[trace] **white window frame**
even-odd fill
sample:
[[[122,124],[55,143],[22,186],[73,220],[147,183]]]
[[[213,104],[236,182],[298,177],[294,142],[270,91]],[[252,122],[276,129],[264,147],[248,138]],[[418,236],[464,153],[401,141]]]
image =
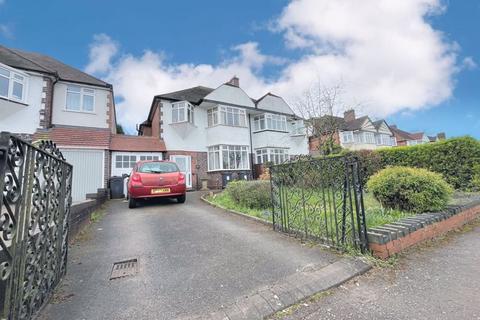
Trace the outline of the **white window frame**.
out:
[[[255,150],[255,154],[256,164],[263,164],[267,162],[271,162],[275,164],[280,164],[288,160],[289,159],[289,155],[288,148],[274,148],[270,147],[268,148],[259,148]]]
[[[90,113],[94,114],[95,112],[95,98],[96,90],[90,87],[86,87],[74,84],[67,84],[66,92],[65,97],[65,108],[64,110],[68,112],[75,112]],[[79,94],[80,96],[80,102],[79,109],[74,109],[68,106],[68,97],[69,93],[75,94]],[[92,110],[86,110],[84,104],[84,100],[85,96],[92,97]],[[73,88],[78,88],[79,90],[74,92]]]
[[[287,123],[286,116],[277,114],[263,113],[265,114],[256,115],[253,120],[253,124],[254,130],[253,132],[257,132],[266,130],[283,132],[287,132]]]
[[[8,79],[8,84],[7,95],[0,95],[0,97],[10,100],[15,102],[26,103],[27,91],[29,79],[29,76],[25,73],[17,71],[17,70],[2,64],[0,64],[0,68],[4,70],[9,73],[8,78],[6,75],[0,74],[0,77]],[[20,99],[13,95],[13,88],[15,83],[22,85],[22,96]],[[18,80],[18,77],[23,78]]]
[[[185,101],[179,101],[181,102],[176,102],[172,103],[172,117],[171,122],[172,124],[179,123],[189,123],[193,124],[194,122],[194,106],[189,103]],[[177,118],[175,121],[174,114],[177,114]],[[182,120],[180,120],[180,114],[182,114]]]
[[[303,120],[295,120],[290,122],[290,127],[291,127],[290,131],[290,135],[293,136],[298,136],[305,135],[306,133],[306,129]]]
[[[239,170],[250,170],[250,166],[249,147],[241,145],[216,145],[208,147],[208,154],[207,159],[209,172],[214,171],[222,171],[226,170],[230,171]]]
[[[354,141],[354,135],[353,131],[344,131],[340,133],[340,138],[342,143],[353,143]]]
[[[115,168],[118,169],[132,169],[135,165],[137,161],[137,157],[136,155],[126,154],[117,154],[115,157]]]
[[[207,112],[207,117],[208,119],[207,123],[208,127],[212,127],[218,125],[230,126],[235,127],[247,127],[247,120],[246,113],[245,109],[235,107],[225,106],[220,105],[213,108],[210,108]]]

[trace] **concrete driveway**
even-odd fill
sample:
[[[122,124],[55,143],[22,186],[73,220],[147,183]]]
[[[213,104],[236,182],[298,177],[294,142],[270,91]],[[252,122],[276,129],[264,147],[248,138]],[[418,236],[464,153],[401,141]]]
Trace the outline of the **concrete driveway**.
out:
[[[260,318],[303,297],[346,280],[368,268],[364,263],[343,258],[327,250],[302,244],[297,240],[273,231],[270,227],[229,214],[201,202],[199,193],[188,193],[186,204],[178,204],[172,201],[148,204],[130,211],[125,201],[119,200],[110,201],[106,208],[106,214],[101,221],[90,226],[90,230],[70,248],[67,276],[57,290],[50,304],[43,311],[39,319],[168,319],[202,317],[252,318],[253,311]],[[113,263],[134,258],[138,259],[138,273],[134,276],[110,280]]]

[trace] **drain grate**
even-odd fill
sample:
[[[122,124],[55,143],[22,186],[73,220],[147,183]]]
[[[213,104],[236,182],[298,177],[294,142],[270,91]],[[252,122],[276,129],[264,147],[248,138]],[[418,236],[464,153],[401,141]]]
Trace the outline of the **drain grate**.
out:
[[[129,259],[131,260],[127,260],[114,263],[113,266],[111,274],[110,280],[135,275],[137,272],[138,263],[137,259]]]

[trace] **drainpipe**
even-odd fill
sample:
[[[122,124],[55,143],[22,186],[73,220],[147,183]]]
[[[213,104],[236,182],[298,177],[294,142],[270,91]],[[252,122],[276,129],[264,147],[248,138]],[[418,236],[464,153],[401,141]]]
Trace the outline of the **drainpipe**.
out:
[[[248,114],[248,124],[250,143],[250,165],[251,169],[250,169],[252,176],[252,180],[254,177],[254,163],[253,158],[254,160],[253,146],[252,139],[251,120],[251,114]]]
[[[52,127],[53,109],[54,91],[55,85],[59,80],[60,79],[58,73],[56,72],[55,71],[54,76],[55,80],[52,83],[51,93],[50,98],[50,108],[49,119],[48,125],[46,129]]]

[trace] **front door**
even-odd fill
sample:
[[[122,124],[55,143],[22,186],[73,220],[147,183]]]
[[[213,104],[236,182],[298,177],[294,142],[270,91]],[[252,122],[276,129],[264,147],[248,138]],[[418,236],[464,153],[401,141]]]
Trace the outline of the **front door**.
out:
[[[171,155],[170,157],[170,161],[172,161],[176,163],[182,173],[184,173],[186,177],[186,187],[188,188],[192,188],[192,181],[191,162],[191,158],[190,156],[178,155]]]

